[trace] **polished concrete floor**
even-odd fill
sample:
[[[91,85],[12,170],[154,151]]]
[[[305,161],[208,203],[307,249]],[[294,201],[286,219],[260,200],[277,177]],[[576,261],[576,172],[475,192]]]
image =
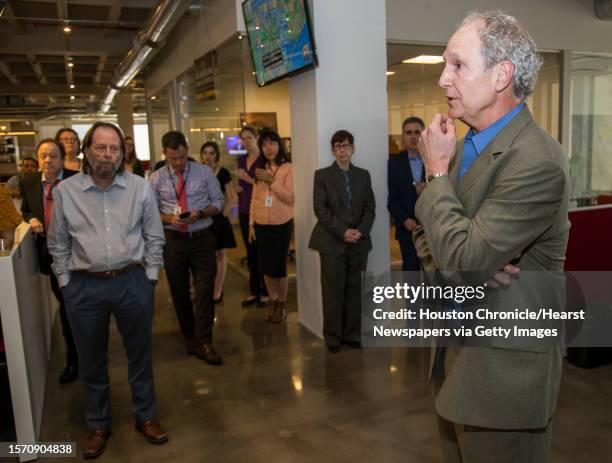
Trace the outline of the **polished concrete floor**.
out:
[[[213,367],[185,354],[164,278],[158,284],[154,330],[154,362],[157,393],[158,418],[169,432],[170,442],[158,447],[147,443],[133,428],[125,355],[117,331],[113,329],[109,357],[112,388],[113,432],[101,462],[375,462],[427,463],[441,461],[427,378],[428,351],[400,349],[346,349],[335,355],[328,353],[321,341],[298,324],[294,293],[287,322],[277,326],[264,322],[265,309],[242,309],[239,304],[246,282],[241,273],[229,270],[224,303],[218,306],[214,342],[225,361],[225,366]],[[584,371],[567,363],[563,381],[553,440],[553,462],[566,463],[612,461],[612,365]],[[56,325],[41,441],[76,441],[79,449],[85,435],[83,388],[78,382],[62,386],[56,381],[63,366],[63,341]]]

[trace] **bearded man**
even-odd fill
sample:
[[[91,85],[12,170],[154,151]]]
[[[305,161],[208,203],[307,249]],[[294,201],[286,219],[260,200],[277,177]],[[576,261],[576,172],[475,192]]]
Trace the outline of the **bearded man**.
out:
[[[80,362],[79,376],[86,388],[87,422],[90,432],[84,447],[84,458],[95,458],[103,453],[110,433],[111,415],[109,399],[110,389],[107,367],[107,357],[110,315],[114,315],[128,358],[128,377],[131,388],[136,429],[151,443],[160,444],[168,440],[167,434],[155,420],[155,398],[151,352],[152,323],[154,302],[154,291],[162,261],[162,252],[165,239],[154,195],[147,181],[124,170],[125,143],[123,134],[119,128],[110,123],[96,122],[84,137],[82,149],[85,155],[83,171],[60,183],[54,193],[54,205],[47,245],[53,258],[53,268],[62,291]]]

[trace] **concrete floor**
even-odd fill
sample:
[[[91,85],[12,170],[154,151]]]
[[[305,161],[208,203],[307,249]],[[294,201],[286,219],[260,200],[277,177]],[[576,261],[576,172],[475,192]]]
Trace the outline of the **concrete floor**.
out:
[[[158,418],[169,432],[170,442],[161,446],[149,445],[133,428],[125,355],[117,331],[113,329],[109,357],[112,388],[113,432],[101,462],[378,462],[440,462],[435,421],[426,378],[429,359],[427,351],[402,349],[345,349],[338,355],[329,354],[321,341],[298,324],[294,293],[287,322],[278,326],[264,322],[265,309],[242,309],[239,304],[246,282],[242,275],[230,269],[223,304],[218,307],[214,343],[226,362],[224,366],[213,367],[185,354],[164,276],[158,285],[154,333],[154,362],[157,393]],[[564,376],[553,438],[553,463],[612,462],[612,365],[585,371],[568,364]],[[76,441],[79,448],[77,460],[81,459],[82,444],[85,434],[83,389],[78,382],[62,386],[56,381],[63,367],[63,341],[56,325],[41,441]]]

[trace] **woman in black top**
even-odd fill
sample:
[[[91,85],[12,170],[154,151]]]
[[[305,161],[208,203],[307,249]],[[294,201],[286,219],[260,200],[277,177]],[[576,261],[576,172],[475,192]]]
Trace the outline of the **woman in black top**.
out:
[[[133,137],[129,136],[125,138],[125,145],[126,149],[125,158],[125,169],[144,178],[145,174],[142,162],[138,158],[135,151],[135,143]]]
[[[233,185],[231,175],[229,171],[219,165],[220,153],[217,143],[210,141],[203,144],[200,151],[200,155],[202,163],[207,165],[212,169],[218,180],[221,188],[225,196],[225,207],[223,211],[213,217],[213,223],[211,227],[211,231],[215,238],[216,244],[217,273],[216,273],[214,293],[213,297],[215,303],[221,302],[223,295],[223,287],[227,266],[227,260],[225,249],[237,247],[231,223],[229,222],[228,217],[231,212],[232,207],[237,206],[237,195]]]

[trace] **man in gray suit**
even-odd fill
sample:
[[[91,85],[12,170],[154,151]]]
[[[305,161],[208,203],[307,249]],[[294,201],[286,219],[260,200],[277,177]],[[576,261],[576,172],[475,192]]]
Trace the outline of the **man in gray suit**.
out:
[[[548,272],[562,271],[570,224],[568,220],[569,188],[566,157],[559,143],[537,126],[524,102],[533,91],[541,63],[535,44],[525,29],[514,18],[500,12],[470,13],[449,41],[444,56],[446,64],[439,81],[448,99],[449,115],[437,115],[422,136],[420,147],[428,182],[416,205],[416,215],[423,227],[413,238],[425,270],[477,271],[491,277],[502,268],[509,273],[529,271]],[[542,463],[549,460],[551,432],[562,368],[562,352],[560,346],[516,349],[511,343],[488,343],[484,340],[479,347],[440,348],[432,350],[432,381],[443,454],[447,462],[491,463],[496,462]],[[471,127],[465,138],[457,144],[453,119],[459,119]]]
[[[313,230],[309,244],[310,248],[319,251],[321,268],[321,279],[323,302],[323,330],[326,344],[330,353],[338,353],[343,343],[354,348],[361,348],[361,272],[366,270],[368,254],[372,247],[370,233],[375,217],[375,201],[369,171],[353,166],[351,159],[354,152],[354,136],[346,130],[338,130],[331,138],[332,153],[335,157],[335,162],[326,168],[315,171],[313,201],[315,214],[318,220]]]

